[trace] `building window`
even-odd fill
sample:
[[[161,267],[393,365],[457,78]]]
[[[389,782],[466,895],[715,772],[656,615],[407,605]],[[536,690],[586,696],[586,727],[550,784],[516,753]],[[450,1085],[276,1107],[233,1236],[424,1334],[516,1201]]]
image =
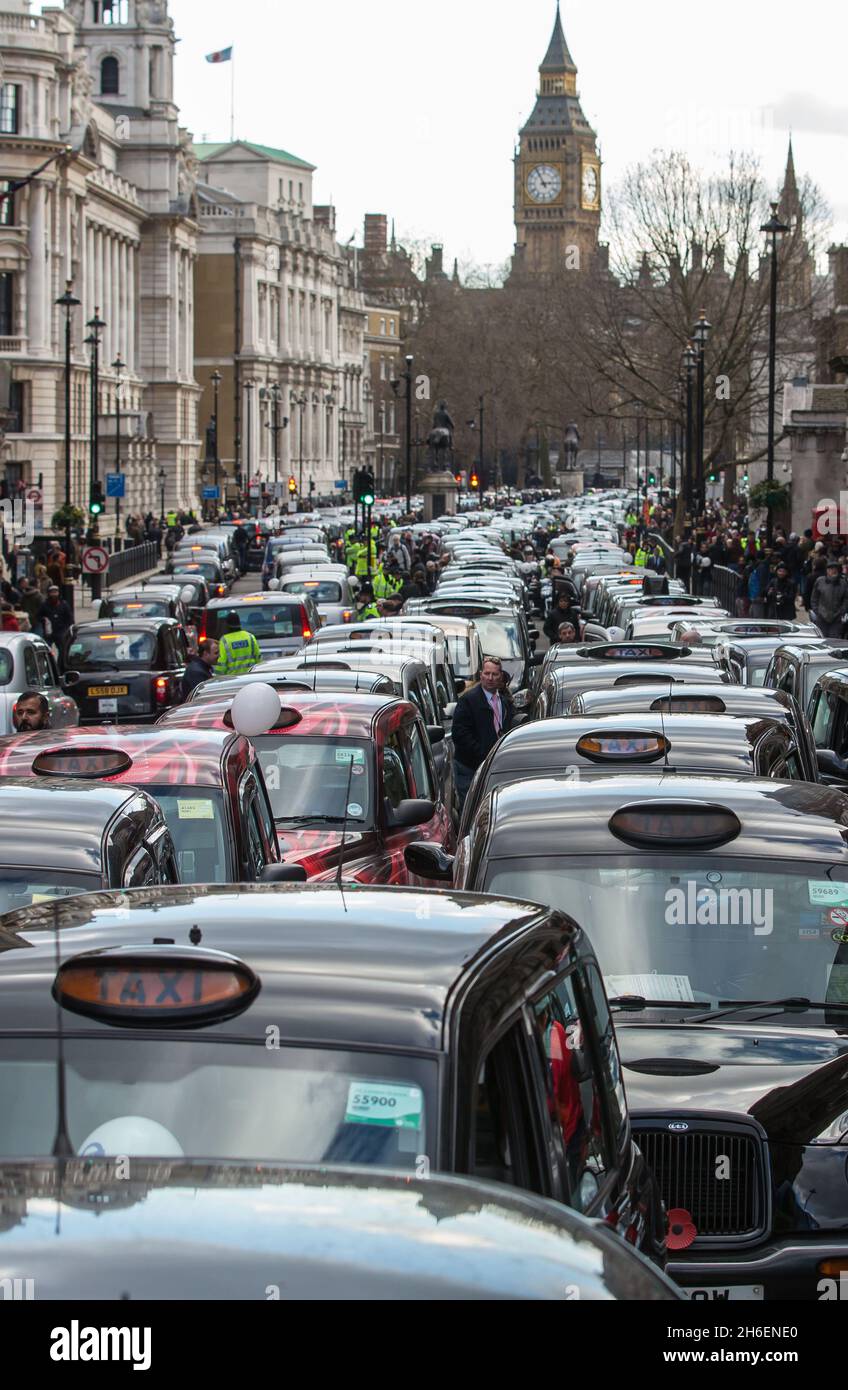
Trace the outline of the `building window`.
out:
[[[396,330],[396,324],[393,319],[389,321],[389,332],[390,336],[395,336]]]
[[[26,382],[12,381],[10,385],[9,396],[9,413],[6,428],[7,433],[14,434],[24,433],[25,427],[25,402]]]
[[[2,272],[0,276],[0,337],[8,337],[15,335],[15,276],[13,272]]]
[[[0,195],[2,199],[0,203],[0,226],[16,226],[16,199],[15,194],[9,191],[15,187],[14,180],[1,180],[0,185]],[[1,196],[5,194],[9,196]]]
[[[0,87],[0,134],[18,134],[20,123],[20,98],[21,88],[18,84],[3,83]]]
[[[303,183],[299,181],[298,188],[298,196],[301,203],[303,202]]]
[[[113,56],[108,56],[101,62],[101,86],[100,90],[102,95],[118,95],[120,88],[120,82],[119,63],[117,58]]]
[[[385,337],[386,331],[386,322],[385,318],[380,318],[380,335]]]
[[[128,0],[93,0],[93,20],[95,24],[114,25],[123,25],[128,23]]]

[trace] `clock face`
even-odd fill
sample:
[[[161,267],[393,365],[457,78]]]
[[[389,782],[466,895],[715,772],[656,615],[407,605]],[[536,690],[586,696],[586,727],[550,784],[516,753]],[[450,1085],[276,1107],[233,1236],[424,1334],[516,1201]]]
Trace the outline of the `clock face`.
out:
[[[588,165],[583,168],[582,181],[582,193],[584,206],[596,206],[599,199],[599,183],[598,172],[595,166]]]
[[[562,179],[559,170],[550,165],[539,165],[532,169],[527,179],[527,191],[533,200],[540,203],[546,203],[554,201],[560,194],[562,187]]]

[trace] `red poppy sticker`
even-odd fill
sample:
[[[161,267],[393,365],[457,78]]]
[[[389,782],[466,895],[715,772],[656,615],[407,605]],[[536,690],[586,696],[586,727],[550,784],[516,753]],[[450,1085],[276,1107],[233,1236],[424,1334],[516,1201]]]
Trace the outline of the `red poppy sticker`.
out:
[[[697,1234],[696,1228],[689,1212],[684,1209],[678,1208],[668,1211],[668,1224],[667,1245],[670,1250],[680,1250],[687,1249],[693,1242]]]

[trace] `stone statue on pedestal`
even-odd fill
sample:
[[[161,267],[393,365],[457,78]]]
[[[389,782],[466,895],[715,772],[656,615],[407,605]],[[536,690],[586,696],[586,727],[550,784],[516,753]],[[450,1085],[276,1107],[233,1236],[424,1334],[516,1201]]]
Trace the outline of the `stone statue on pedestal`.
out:
[[[433,427],[428,439],[430,454],[429,462],[431,471],[438,472],[447,471],[449,463],[448,456],[452,454],[453,444],[454,423],[447,409],[446,401],[440,401],[433,415]]]

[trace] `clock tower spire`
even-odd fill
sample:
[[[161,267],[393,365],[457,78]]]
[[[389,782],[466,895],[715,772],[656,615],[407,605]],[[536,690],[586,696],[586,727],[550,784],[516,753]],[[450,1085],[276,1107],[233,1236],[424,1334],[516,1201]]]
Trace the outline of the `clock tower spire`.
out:
[[[553,274],[564,269],[579,270],[589,268],[597,250],[601,211],[601,165],[596,136],[582,110],[577,89],[577,68],[567,45],[558,2],[553,33],[539,72],[540,78],[534,111],[521,131],[515,161],[515,203],[516,247],[513,272]]]

